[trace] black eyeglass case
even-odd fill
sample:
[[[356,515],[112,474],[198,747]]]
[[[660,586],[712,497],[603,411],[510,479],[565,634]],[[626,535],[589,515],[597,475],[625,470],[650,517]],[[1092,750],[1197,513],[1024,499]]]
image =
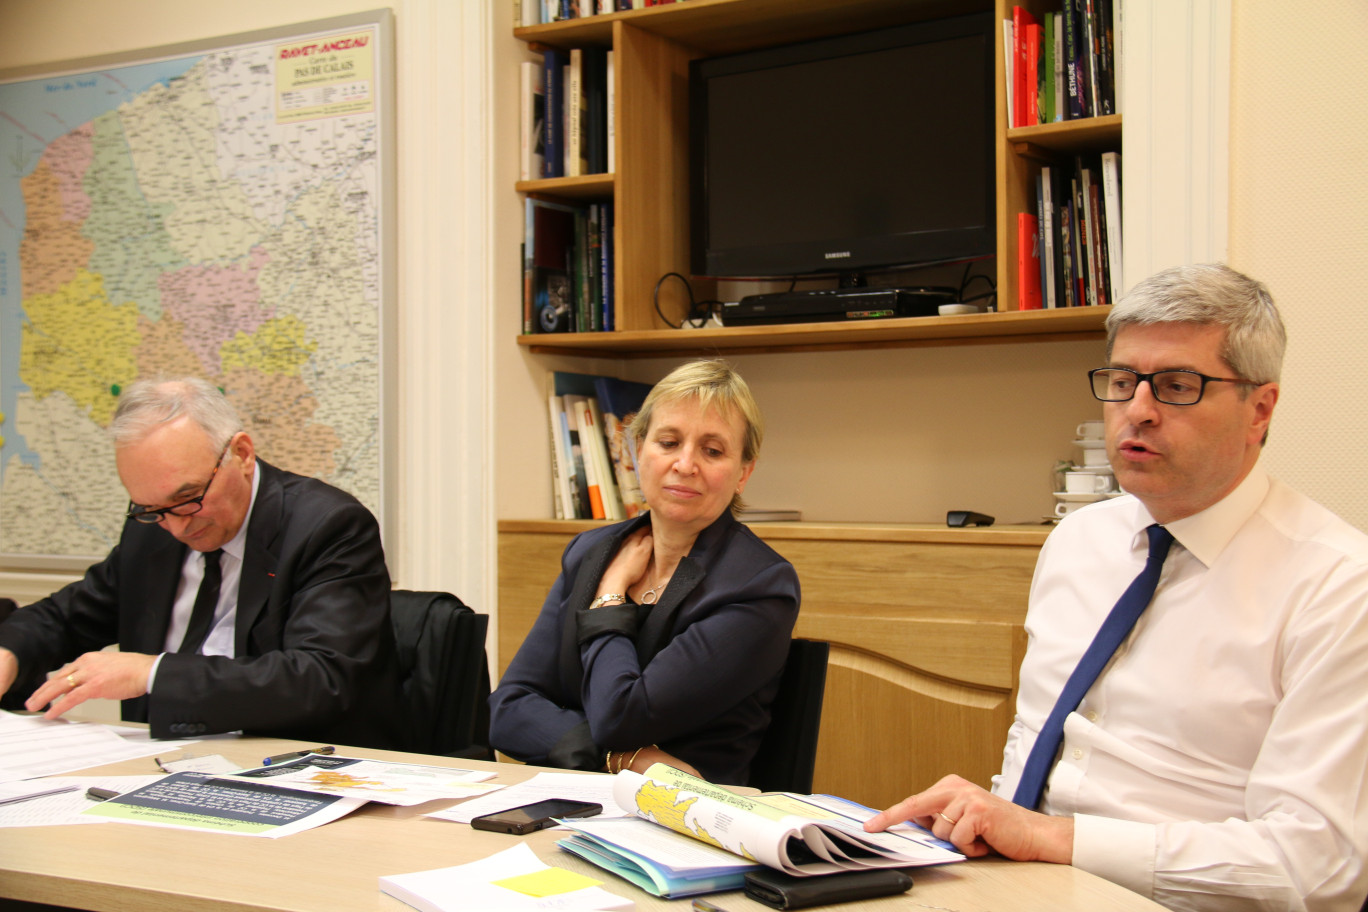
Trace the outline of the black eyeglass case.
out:
[[[905,892],[913,885],[912,877],[902,869],[881,869],[840,873],[807,877],[794,877],[776,870],[767,868],[747,873],[745,879],[745,896],[775,909],[798,909],[893,895]]]

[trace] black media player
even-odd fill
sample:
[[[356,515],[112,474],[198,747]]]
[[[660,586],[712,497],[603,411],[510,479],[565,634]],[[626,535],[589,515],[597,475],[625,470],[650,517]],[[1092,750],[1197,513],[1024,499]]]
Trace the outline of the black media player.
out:
[[[956,290],[947,287],[887,288],[859,287],[809,291],[785,292],[747,296],[734,303],[724,303],[722,309],[723,326],[736,326],[812,322],[826,322],[937,315],[939,305],[956,302]]]

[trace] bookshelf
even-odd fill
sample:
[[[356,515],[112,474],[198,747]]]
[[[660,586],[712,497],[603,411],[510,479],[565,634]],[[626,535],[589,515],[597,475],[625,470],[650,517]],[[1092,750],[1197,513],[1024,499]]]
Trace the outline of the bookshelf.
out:
[[[1107,307],[1017,311],[1016,212],[1035,212],[1034,181],[1042,165],[1121,146],[1121,116],[1008,129],[1001,47],[996,62],[997,313],[887,320],[858,324],[801,324],[679,330],[667,327],[654,312],[651,293],[665,272],[689,275],[687,75],[692,59],[978,11],[1010,19],[1012,3],[1001,0],[684,0],[666,6],[514,29],[517,40],[567,48],[591,44],[614,48],[616,68],[616,174],[517,182],[515,189],[587,201],[613,199],[616,209],[616,332],[518,335],[517,351],[562,370],[562,359],[657,359],[709,354],[791,354],[985,344],[1014,346],[1103,339]],[[797,635],[827,639],[832,648],[815,787],[883,807],[955,770],[984,785],[997,769],[1015,701],[1017,668],[1025,647],[1024,619],[1032,568],[1049,529],[1036,525],[961,530],[926,524],[805,522],[759,524],[755,530],[798,568],[804,595]],[[503,518],[498,522],[499,630],[497,665],[502,670],[527,632],[570,538],[594,522]],[[888,744],[919,744],[893,761],[870,765],[868,757],[888,755]],[[1022,2],[1034,14],[1058,8],[1058,3]],[[713,297],[715,290],[695,281],[695,298]],[[926,730],[957,734],[926,740]],[[855,422],[879,413],[870,404]],[[666,314],[679,315],[665,298]]]
[[[590,45],[614,48],[617,72],[617,172],[609,175],[519,181],[515,189],[583,200],[614,199],[617,224],[617,332],[518,336],[517,343],[533,352],[579,356],[642,357],[703,352],[817,351],[850,348],[1100,339],[1107,308],[1017,312],[1016,212],[1034,212],[1034,181],[1042,164],[1077,154],[1121,147],[1121,115],[1007,129],[1003,58],[999,46],[996,67],[997,314],[888,320],[871,327],[828,324],[675,330],[663,322],[652,306],[654,284],[667,272],[689,275],[688,172],[688,65],[692,59],[992,8],[999,19],[1010,18],[1013,3],[939,0],[683,0],[663,6],[514,29],[517,39],[565,48]],[[714,297],[715,289],[695,279],[695,298]],[[1038,14],[1057,5],[1026,0],[1020,4]]]

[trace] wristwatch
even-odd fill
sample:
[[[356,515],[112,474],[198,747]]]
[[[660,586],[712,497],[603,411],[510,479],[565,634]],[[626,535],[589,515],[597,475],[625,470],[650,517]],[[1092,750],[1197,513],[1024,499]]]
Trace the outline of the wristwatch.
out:
[[[589,607],[590,610],[596,609],[603,606],[609,602],[625,603],[627,599],[626,595],[621,594],[608,593],[597,597],[592,601]]]

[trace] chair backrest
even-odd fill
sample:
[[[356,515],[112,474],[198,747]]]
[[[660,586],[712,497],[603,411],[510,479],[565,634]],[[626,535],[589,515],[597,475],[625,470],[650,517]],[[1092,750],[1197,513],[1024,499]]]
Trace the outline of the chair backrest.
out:
[[[393,590],[390,595],[391,616],[399,658],[403,704],[402,735],[399,749],[431,754],[479,757],[488,755],[488,702],[490,683],[485,647],[489,616],[475,612],[451,593]]]
[[[748,785],[766,791],[784,791],[806,794],[811,792],[820,725],[830,643],[816,640],[792,639],[779,691],[771,709],[771,723],[752,763]]]

